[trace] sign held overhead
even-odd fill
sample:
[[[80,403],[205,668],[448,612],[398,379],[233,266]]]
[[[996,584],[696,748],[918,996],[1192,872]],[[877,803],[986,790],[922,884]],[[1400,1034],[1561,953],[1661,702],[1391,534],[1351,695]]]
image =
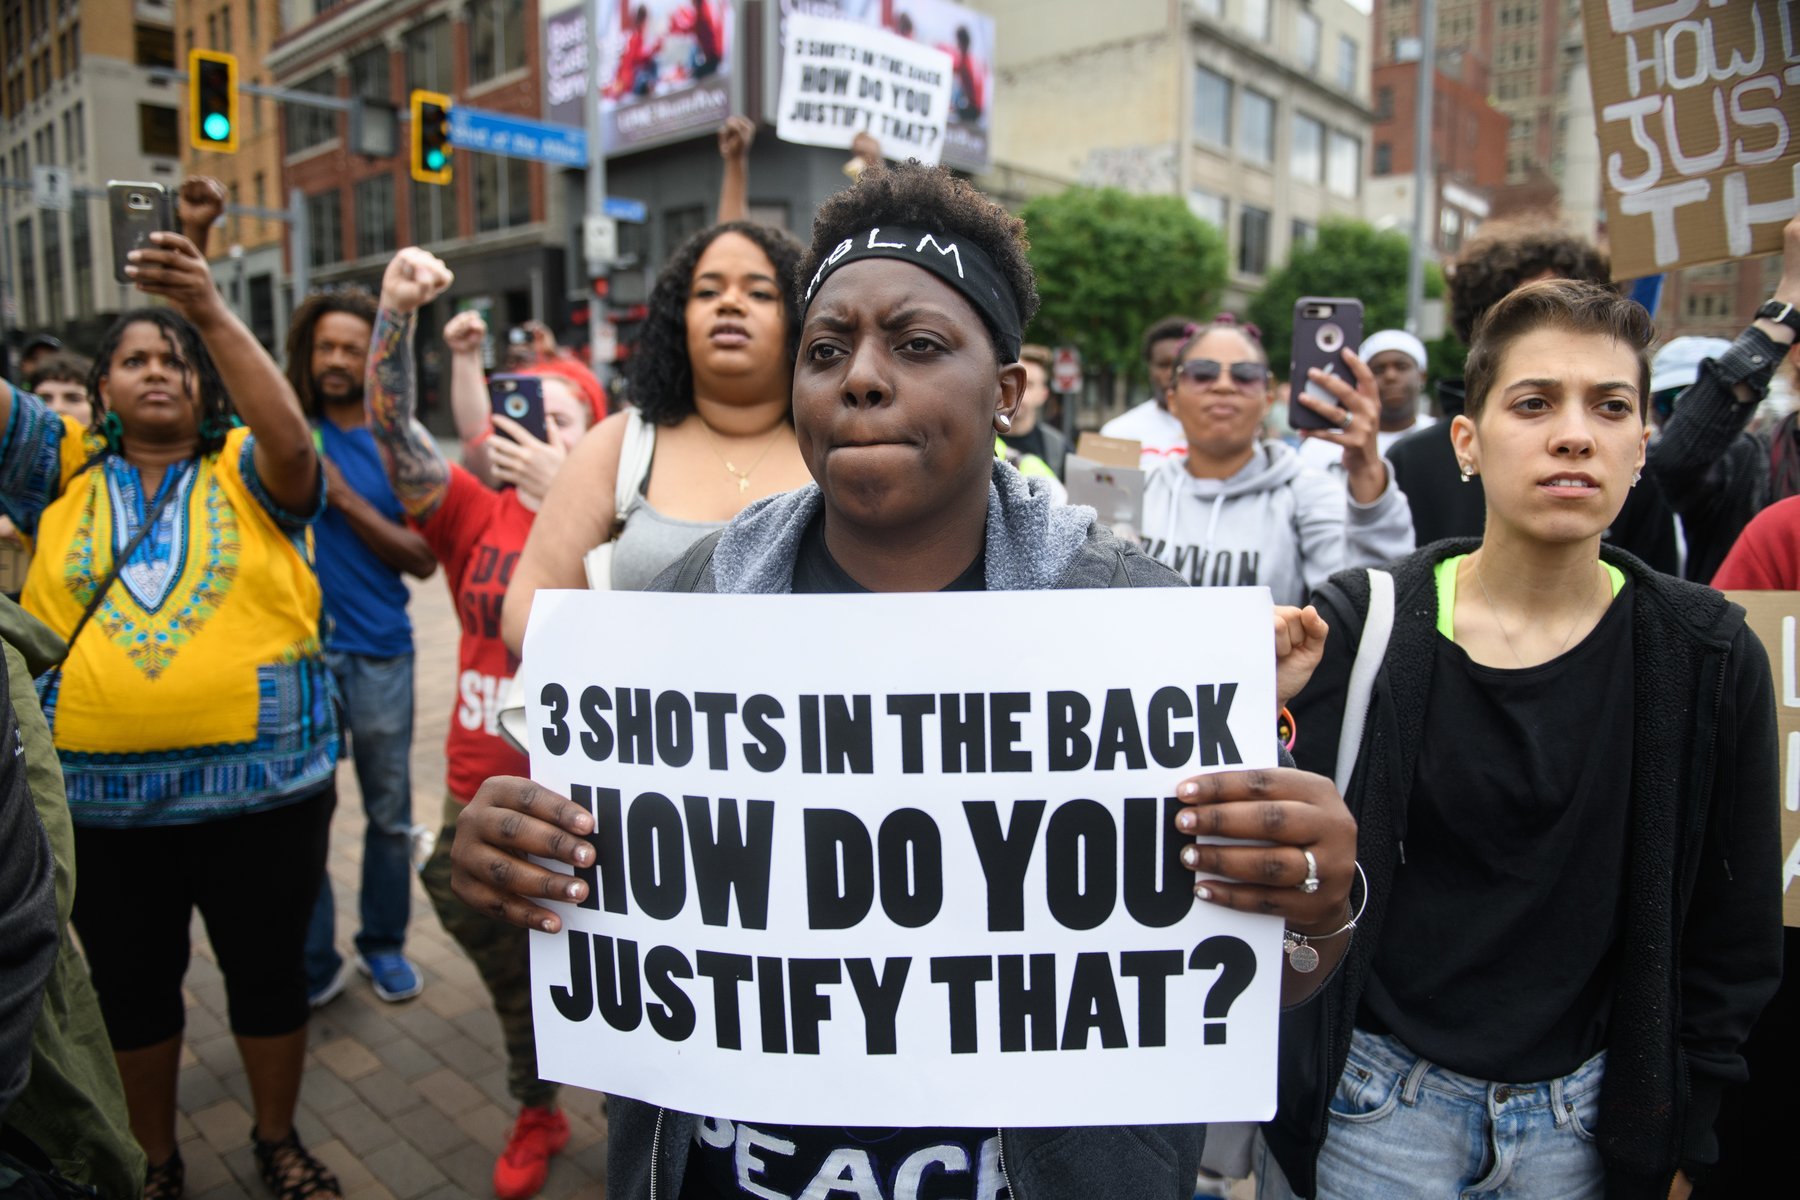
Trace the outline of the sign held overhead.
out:
[[[1614,278],[1620,280],[1781,250],[1782,226],[1800,211],[1800,8],[1790,0],[1660,0],[1606,0],[1583,5],[1587,56],[1600,144]]]
[[[931,166],[940,162],[950,112],[951,58],[945,52],[857,22],[794,13],[787,17],[777,131],[783,141],[848,149],[856,134],[866,132],[880,140],[884,157],[899,160],[915,158]]]

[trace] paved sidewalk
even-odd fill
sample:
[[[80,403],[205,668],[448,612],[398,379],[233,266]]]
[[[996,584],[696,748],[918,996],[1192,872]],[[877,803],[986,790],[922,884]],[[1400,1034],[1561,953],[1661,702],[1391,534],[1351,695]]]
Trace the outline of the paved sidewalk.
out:
[[[473,966],[443,930],[427,897],[415,881],[408,951],[427,983],[418,999],[391,1005],[380,1002],[360,975],[312,1020],[298,1126],[302,1139],[339,1177],[348,1200],[479,1200],[492,1196],[491,1172],[517,1109],[506,1091],[499,1027]],[[195,953],[187,977],[188,1020],[181,1072],[179,1133],[190,1197],[206,1200],[269,1196],[257,1174],[248,1136],[252,1123],[248,1088],[225,1019],[225,987],[198,919],[194,935]],[[441,572],[413,590],[417,648],[414,762],[414,821],[436,828],[442,812],[445,730],[455,696],[456,620]],[[598,1094],[570,1088],[562,1096],[573,1132],[570,1146],[553,1161],[543,1196],[550,1200],[603,1198],[604,1123]],[[356,897],[364,819],[353,773],[342,766],[329,862],[338,908],[338,943],[347,955],[357,926]]]

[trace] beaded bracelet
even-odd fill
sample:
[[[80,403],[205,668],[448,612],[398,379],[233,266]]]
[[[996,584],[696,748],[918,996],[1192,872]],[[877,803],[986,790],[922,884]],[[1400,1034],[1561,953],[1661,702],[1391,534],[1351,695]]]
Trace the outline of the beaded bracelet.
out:
[[[1283,948],[1293,969],[1301,973],[1309,973],[1317,969],[1321,958],[1310,942],[1331,939],[1354,930],[1366,910],[1369,889],[1366,874],[1358,861],[1354,865],[1363,886],[1362,901],[1356,912],[1345,925],[1329,934],[1311,936],[1299,934],[1290,929],[1284,929]]]

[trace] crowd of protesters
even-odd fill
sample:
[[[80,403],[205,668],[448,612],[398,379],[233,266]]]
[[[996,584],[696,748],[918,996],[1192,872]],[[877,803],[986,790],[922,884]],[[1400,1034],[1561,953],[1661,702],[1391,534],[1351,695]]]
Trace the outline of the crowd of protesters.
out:
[[[571,1134],[532,1034],[527,930],[560,928],[536,900],[572,898],[567,877],[529,858],[591,866],[591,813],[533,784],[509,717],[534,593],[578,587],[729,594],[1223,586],[1271,589],[1281,700],[1304,731],[1281,769],[1182,783],[1176,828],[1259,843],[1184,850],[1203,901],[1278,914],[1324,969],[1284,972],[1279,1112],[1227,1156],[1224,1130],[1187,1126],[862,1131],[748,1120],[785,1154],[758,1174],[703,1133],[718,1116],[608,1099],[607,1188],[696,1199],[802,1194],[852,1141],[888,1175],[923,1146],[955,1146],[969,1163],[1007,1144],[997,1197],[1180,1196],[1253,1168],[1259,1196],[1728,1196],[1764,1178],[1777,1148],[1783,1069],[1777,750],[1769,657],[1721,588],[1800,590],[1800,415],[1774,403],[1800,324],[1800,218],[1788,226],[1776,295],[1736,340],[1657,342],[1652,316],[1617,291],[1602,251],[1543,222],[1489,227],[1449,269],[1450,321],[1468,351],[1464,375],[1427,394],[1428,349],[1412,332],[1379,329],[1342,354],[1345,374],[1283,380],[1255,328],[1226,313],[1155,321],[1141,341],[1149,396],[1099,431],[1137,444],[1145,501],[1134,541],[1064,499],[1072,448],[1053,416],[1049,351],[1024,342],[1039,294],[1022,222],[944,170],[879,164],[879,148],[858,144],[856,181],[820,209],[807,244],[748,219],[744,163],[755,128],[735,117],[719,135],[726,176],[717,223],[676,247],[656,280],[618,410],[599,380],[535,321],[509,340],[501,365],[540,401],[535,428],[498,409],[484,365],[485,321],[466,311],[444,325],[458,462],[418,422],[416,315],[453,285],[447,264],[418,247],[394,254],[377,294],[343,288],[304,298],[287,332],[284,371],[219,299],[204,252],[217,186],[183,187],[184,233],[160,233],[129,259],[136,288],[165,302],[120,316],[87,358],[38,338],[21,386],[0,383],[0,548],[28,565],[0,609],[8,698],[0,760],[0,1174],[112,1198],[184,1196],[176,1123],[191,917],[198,910],[218,960],[251,1098],[256,1169],[279,1200],[335,1200],[343,1189],[294,1129],[309,1017],[362,973],[380,1001],[406,1003],[430,984],[406,952],[414,861],[434,911],[491,994],[516,1113],[489,1183],[502,1200],[536,1195]],[[456,662],[442,795],[415,821],[414,669],[422,655]],[[355,934],[340,942],[324,856],[339,783],[354,778],[365,816]],[[456,647],[415,643],[408,599],[441,565],[460,626]],[[1282,388],[1326,426],[1289,443],[1266,432]],[[1351,709],[1366,650],[1375,679],[1366,715]],[[924,234],[959,248],[957,263],[911,250]]]

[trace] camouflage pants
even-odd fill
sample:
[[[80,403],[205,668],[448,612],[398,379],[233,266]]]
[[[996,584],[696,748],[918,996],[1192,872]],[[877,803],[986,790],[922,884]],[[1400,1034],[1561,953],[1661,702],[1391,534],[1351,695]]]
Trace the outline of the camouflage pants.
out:
[[[454,894],[451,885],[451,853],[461,804],[447,795],[442,828],[435,847],[420,876],[443,925],[472,961],[491,996],[504,1035],[509,1093],[524,1106],[552,1107],[560,1085],[539,1079],[530,1000],[528,931],[467,908]]]

